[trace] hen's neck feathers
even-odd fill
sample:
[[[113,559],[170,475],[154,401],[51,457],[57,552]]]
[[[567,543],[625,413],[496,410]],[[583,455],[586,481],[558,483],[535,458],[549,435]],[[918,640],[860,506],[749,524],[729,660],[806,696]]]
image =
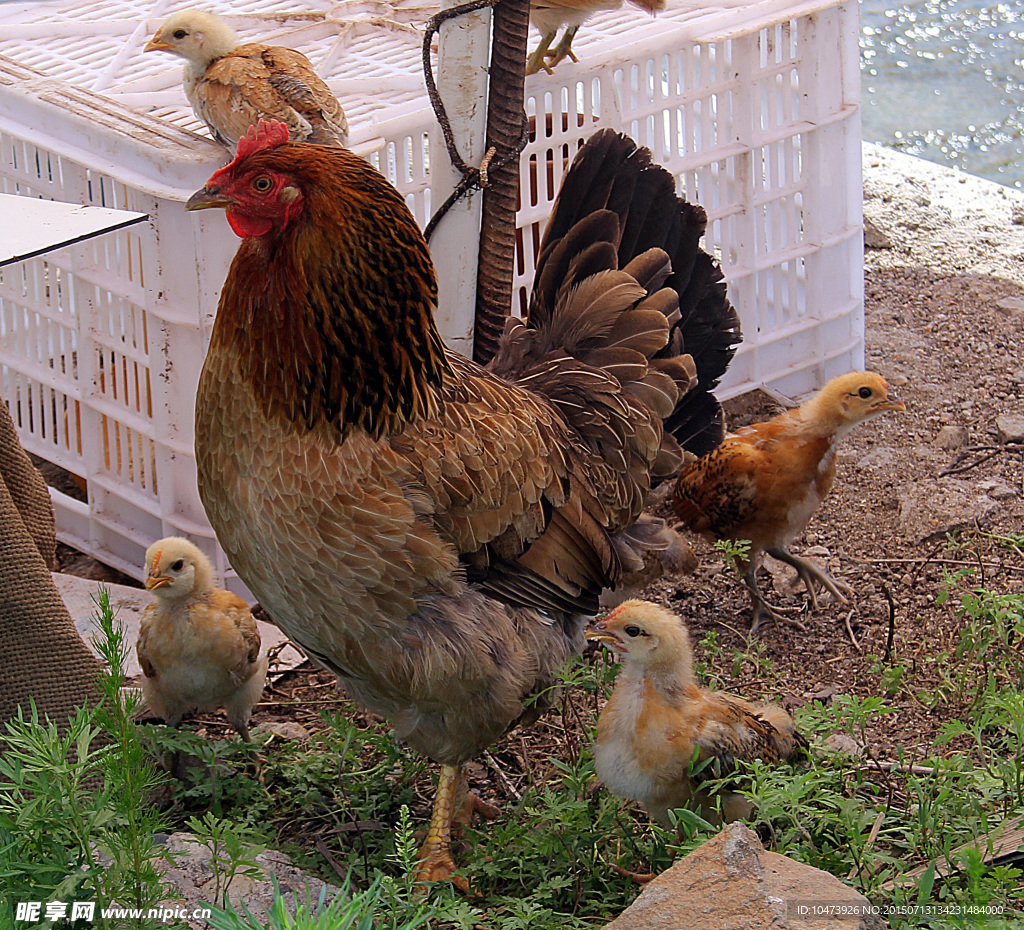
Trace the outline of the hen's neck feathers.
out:
[[[343,149],[288,145],[260,155],[268,168],[289,172],[303,187],[304,211],[285,230],[243,240],[226,280],[210,350],[233,352],[240,370],[270,419],[284,418],[295,430],[322,431],[336,441],[358,427],[376,438],[400,431],[406,423],[437,414],[441,404],[438,390],[451,370],[432,316],[437,294],[435,274],[425,241],[400,195],[367,163]]]

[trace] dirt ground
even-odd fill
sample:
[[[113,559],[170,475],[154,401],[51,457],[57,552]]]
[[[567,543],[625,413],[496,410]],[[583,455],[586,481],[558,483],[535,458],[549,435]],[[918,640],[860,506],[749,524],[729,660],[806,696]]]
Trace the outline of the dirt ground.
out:
[[[941,673],[932,659],[957,641],[962,623],[955,600],[939,605],[944,573],[970,567],[989,590],[1018,591],[1024,578],[1024,553],[991,537],[1024,529],[1024,445],[1004,442],[996,418],[1024,416],[1024,314],[1022,205],[1005,194],[970,187],[963,202],[952,203],[930,173],[906,175],[909,163],[891,164],[889,154],[868,155],[864,163],[868,241],[886,247],[867,250],[865,275],[867,367],[879,371],[907,404],[906,414],[888,413],[849,435],[841,448],[836,488],[793,551],[816,553],[857,592],[850,605],[830,605],[801,617],[805,632],[779,622],[764,624],[758,634],[772,673],[753,660],[713,669],[728,689],[745,696],[780,699],[790,707],[838,694],[879,695],[883,671],[879,662],[891,634],[890,661],[907,665],[909,686],[887,700],[898,712],[880,716],[868,733],[876,759],[892,759],[898,746],[910,757],[927,751],[951,708],[932,713],[915,695],[937,688]],[[694,540],[700,563],[695,573],[661,578],[643,595],[669,604],[687,620],[697,643],[712,629],[726,654],[747,648],[750,601],[739,581],[710,546]],[[545,756],[578,751],[581,733],[570,718],[555,714],[532,730],[517,732],[469,768],[471,781],[482,797],[513,799]],[[334,696],[329,674],[303,667],[279,680],[256,711],[255,724],[288,720],[316,727],[318,708],[277,703]],[[762,574],[762,583],[773,601],[796,608],[807,600],[784,575]],[[729,404],[731,427],[774,412],[764,397]],[[192,725],[217,737],[231,734],[223,715],[207,715]],[[946,548],[946,533],[959,531],[978,545],[971,550]],[[65,549],[65,569],[84,574],[90,570]],[[581,696],[568,712],[583,717],[596,711]],[[424,814],[430,780],[424,780]]]

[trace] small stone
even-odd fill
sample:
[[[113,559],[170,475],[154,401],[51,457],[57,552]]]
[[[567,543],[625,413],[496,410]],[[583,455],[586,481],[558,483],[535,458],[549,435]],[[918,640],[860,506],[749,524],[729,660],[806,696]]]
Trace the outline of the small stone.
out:
[[[869,218],[865,215],[864,222],[864,240],[865,248],[881,250],[884,249],[891,249],[893,246],[892,242],[888,235],[884,232]]]
[[[1001,501],[1014,499],[1020,496],[1019,491],[1005,481],[998,479],[987,479],[979,483],[979,488],[985,492],[991,500]]]
[[[1013,296],[1002,298],[996,302],[996,308],[1005,315],[1014,317],[1024,315],[1024,297]]]
[[[830,703],[832,699],[837,692],[837,688],[832,685],[828,685],[815,692],[810,692],[804,693],[803,697],[810,701],[817,701],[824,704]]]
[[[954,425],[946,425],[941,428],[933,441],[934,445],[941,449],[948,451],[957,450],[967,444],[969,437],[969,432],[966,427]]]
[[[995,422],[998,433],[998,441],[1002,443],[1017,443],[1024,442],[1024,415],[1012,413],[998,415]]]
[[[254,728],[252,732],[253,737],[257,738],[263,735],[268,734],[287,741],[302,741],[310,738],[310,731],[300,724],[292,721],[270,721],[261,724]]]
[[[896,463],[896,454],[892,449],[884,448],[876,448],[860,459],[857,463],[857,467],[862,469],[877,468],[883,468]]]
[[[856,740],[848,734],[840,732],[834,732],[827,737],[824,744],[828,749],[854,756],[861,756],[864,751],[864,745]]]

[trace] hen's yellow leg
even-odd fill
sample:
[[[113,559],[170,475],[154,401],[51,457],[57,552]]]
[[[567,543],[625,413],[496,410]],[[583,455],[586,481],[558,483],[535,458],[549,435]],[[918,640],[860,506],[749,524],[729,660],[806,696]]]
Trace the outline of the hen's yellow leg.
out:
[[[449,879],[462,891],[468,892],[468,884],[464,878],[451,875],[457,867],[451,853],[451,832],[453,818],[466,790],[466,782],[461,765],[442,765],[431,819],[425,840],[418,853],[419,864],[415,874],[417,882],[431,882]]]

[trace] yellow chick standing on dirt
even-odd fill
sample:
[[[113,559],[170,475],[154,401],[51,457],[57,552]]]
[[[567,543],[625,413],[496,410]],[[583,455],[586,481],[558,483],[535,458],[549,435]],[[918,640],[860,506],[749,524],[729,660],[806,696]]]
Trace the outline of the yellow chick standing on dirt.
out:
[[[788,547],[801,534],[830,491],[837,474],[837,444],[853,429],[887,411],[905,411],[905,404],[890,391],[884,379],[875,372],[851,372],[835,378],[809,400],[767,422],[756,423],[728,434],[717,448],[683,467],[677,480],[672,504],[684,526],[713,540],[750,540],[749,553],[739,561],[754,606],[751,633],[765,616],[783,616],[767,602],[756,584],[756,572],[763,552],[794,567],[805,586],[813,609],[817,607],[815,588],[819,585],[843,603],[853,590],[808,559],[795,556]],[[799,621],[788,621],[803,630]]]
[[[223,707],[231,723],[246,741],[249,737],[248,724],[253,706],[261,696],[267,672],[267,656],[260,657],[261,642],[256,623],[245,601],[233,593],[213,587],[213,569],[207,557],[192,542],[180,537],[165,537],[149,547],[146,554],[147,576],[145,586],[156,598],[143,613],[136,650],[144,674],[142,686],[150,708],[172,726],[178,726],[184,714],[194,710],[207,711]]]
[[[713,778],[733,768],[735,760],[775,762],[799,756],[808,745],[787,712],[778,705],[755,705],[735,696],[701,689],[695,680],[689,634],[681,618],[653,603],[635,599],[626,601],[587,632],[587,638],[604,643],[620,655],[623,665],[611,697],[599,716],[594,756],[597,777],[614,794],[641,802],[654,819],[669,827],[668,811],[695,801],[702,816],[713,823],[719,819],[712,797],[700,786],[701,777]],[[734,792],[722,792],[720,809],[725,823],[751,815],[751,802]],[[710,760],[719,764],[700,765]]]

